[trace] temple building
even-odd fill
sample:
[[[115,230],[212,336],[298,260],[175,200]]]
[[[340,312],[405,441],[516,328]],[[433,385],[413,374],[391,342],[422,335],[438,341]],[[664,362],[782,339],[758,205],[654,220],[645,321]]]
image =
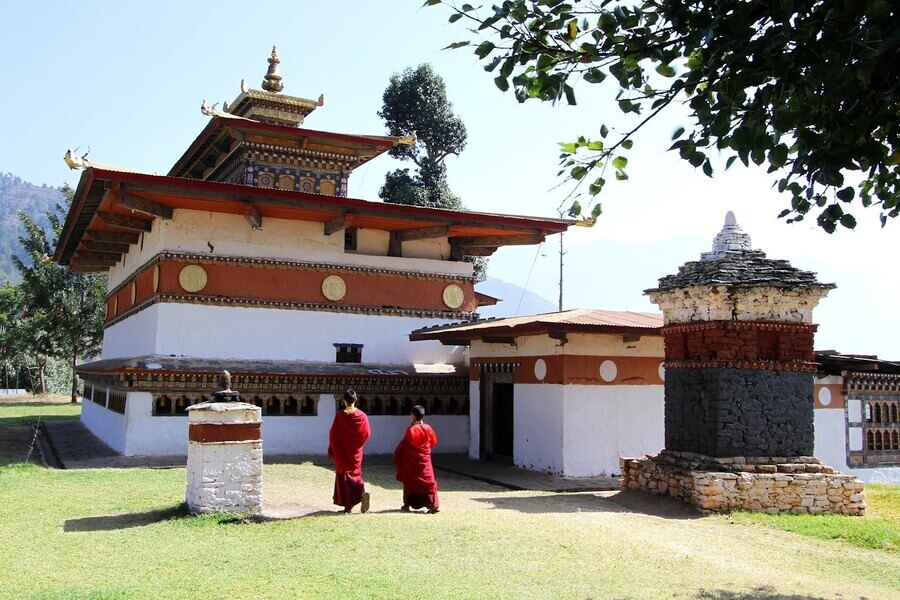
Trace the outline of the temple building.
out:
[[[414,138],[336,133],[305,128],[305,119],[325,102],[286,95],[275,48],[261,90],[244,85],[232,104],[201,106],[210,121],[166,175],[154,175],[82,161],[83,170],[54,258],[76,271],[107,273],[108,293],[102,357],[75,369],[85,384],[82,421],[99,438],[124,455],[183,455],[186,451],[188,406],[211,398],[220,371],[227,368],[244,400],[262,407],[266,453],[324,453],[338,394],[351,387],[361,393],[361,407],[373,417],[370,452],[390,452],[403,433],[411,405],[424,404],[441,436],[440,452],[463,452],[469,449],[469,372],[462,349],[435,343],[410,343],[406,334],[422,327],[476,319],[478,306],[493,300],[475,292],[470,256],[488,256],[501,246],[538,244],[547,236],[565,231],[572,221],[425,208],[348,198],[347,181],[354,169],[400,144],[414,143]]]

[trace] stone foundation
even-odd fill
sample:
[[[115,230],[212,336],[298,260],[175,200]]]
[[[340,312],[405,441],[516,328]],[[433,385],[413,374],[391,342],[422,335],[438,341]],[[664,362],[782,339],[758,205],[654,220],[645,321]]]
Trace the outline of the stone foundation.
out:
[[[260,514],[262,507],[262,477],[263,455],[260,431],[260,408],[249,404],[234,402],[196,404],[189,408],[189,435],[187,469],[186,501],[191,513],[225,513],[241,515]]]
[[[705,512],[726,512],[744,510],[771,513],[864,515],[866,508],[863,482],[855,476],[841,474],[812,457],[715,458],[698,454],[665,450],[655,457],[648,456],[643,459],[621,458],[622,490],[642,490],[675,498],[691,504]]]

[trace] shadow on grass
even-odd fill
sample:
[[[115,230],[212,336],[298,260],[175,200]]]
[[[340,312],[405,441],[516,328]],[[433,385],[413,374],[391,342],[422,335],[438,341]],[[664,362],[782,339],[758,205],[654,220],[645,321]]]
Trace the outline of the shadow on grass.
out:
[[[189,516],[186,504],[182,503],[174,506],[150,511],[110,515],[103,515],[65,520],[63,527],[64,532],[77,532],[108,531],[146,526],[161,522],[184,518]]]
[[[703,518],[702,514],[691,506],[670,498],[632,491],[622,491],[613,493],[602,493],[588,492],[530,496],[517,495],[473,498],[477,501],[492,504],[494,508],[537,514],[560,513],[612,513],[633,512],[666,519],[689,520]]]
[[[796,600],[825,600],[820,596],[815,596],[799,594],[785,594],[777,592],[771,588],[765,587],[760,587],[750,590],[737,591],[725,590],[700,590],[695,597],[700,600],[767,600],[771,599]]]

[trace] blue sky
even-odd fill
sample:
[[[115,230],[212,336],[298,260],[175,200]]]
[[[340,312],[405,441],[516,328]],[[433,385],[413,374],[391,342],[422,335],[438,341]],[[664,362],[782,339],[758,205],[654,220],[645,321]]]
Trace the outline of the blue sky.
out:
[[[67,147],[90,147],[94,160],[164,174],[208,121],[199,111],[201,102],[231,101],[238,93],[241,79],[258,88],[272,43],[278,43],[287,93],[315,99],[324,92],[326,103],[305,122],[311,128],[357,133],[384,133],[377,112],[390,73],[428,61],[445,78],[450,98],[469,131],[468,149],[447,161],[451,186],[473,210],[553,216],[566,191],[557,188],[557,142],[595,133],[618,117],[612,87],[578,86],[578,107],[536,103],[518,104],[510,94],[501,94],[469,50],[441,51],[443,47],[468,35],[460,25],[447,25],[445,8],[420,9],[420,1],[172,2],[82,2],[0,3],[0,54],[3,58],[0,112],[5,139],[0,147],[0,169],[38,184],[76,183],[77,177],[61,160]],[[828,235],[811,223],[788,225],[775,217],[787,200],[771,189],[772,177],[760,169],[735,168],[711,180],[666,151],[671,132],[684,120],[673,113],[646,130],[638,139],[629,164],[630,181],[609,183],[603,197],[604,213],[596,227],[567,233],[565,307],[654,310],[641,291],[708,249],[728,210],[734,210],[755,246],[838,285],[814,315],[820,324],[817,346],[900,359],[900,283],[895,262],[900,246],[896,222],[881,230],[875,212],[858,214],[859,229]],[[491,260],[490,274],[556,301],[558,270],[558,240],[550,237],[541,247],[502,248]],[[349,183],[353,197],[376,199],[386,171],[405,165],[384,156],[355,172]]]

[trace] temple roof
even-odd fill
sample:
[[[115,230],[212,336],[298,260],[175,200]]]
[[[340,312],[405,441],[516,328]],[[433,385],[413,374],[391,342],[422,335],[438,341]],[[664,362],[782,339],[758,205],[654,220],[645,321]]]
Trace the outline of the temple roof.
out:
[[[701,286],[727,286],[746,287],[807,288],[832,289],[837,286],[819,282],[816,273],[795,268],[786,260],[769,259],[764,251],[752,249],[749,235],[742,231],[733,213],[728,211],[723,228],[715,237],[712,250],[701,254],[700,260],[687,262],[678,269],[678,273],[660,278],[658,287],[645,290],[645,294]]]
[[[220,162],[221,158],[231,152],[238,141],[257,138],[274,146],[302,148],[318,153],[322,157],[351,163],[353,169],[386,152],[398,144],[410,143],[410,138],[399,136],[360,135],[330,132],[260,122],[224,113],[217,113],[167,174],[171,176],[201,179],[207,168]]]
[[[218,374],[227,369],[232,375],[298,375],[338,377],[347,376],[449,378],[467,376],[466,366],[451,364],[403,364],[341,363],[292,360],[232,359],[199,358],[186,356],[158,355],[147,355],[138,357],[105,359],[79,365],[76,369],[79,373],[101,374],[106,373],[158,373],[175,372],[201,374]]]
[[[660,329],[663,325],[663,317],[661,313],[653,313],[629,311],[614,311],[594,309],[575,309],[571,310],[534,315],[477,321],[421,328],[409,334],[410,341],[437,340],[452,345],[464,345],[473,339],[494,338],[508,338],[525,335],[577,333],[660,335]]]
[[[105,271],[118,262],[127,248],[121,245],[137,243],[139,234],[150,230],[154,219],[169,219],[176,208],[242,215],[259,219],[264,224],[264,218],[292,219],[330,224],[339,221],[341,227],[360,227],[391,232],[401,241],[439,237],[447,237],[459,253],[458,259],[467,254],[487,255],[500,246],[539,244],[546,235],[565,231],[573,220],[472,212],[420,207],[293,191],[95,168],[88,168],[82,173],[54,255],[55,260],[78,271]],[[108,244],[117,244],[115,251]]]

